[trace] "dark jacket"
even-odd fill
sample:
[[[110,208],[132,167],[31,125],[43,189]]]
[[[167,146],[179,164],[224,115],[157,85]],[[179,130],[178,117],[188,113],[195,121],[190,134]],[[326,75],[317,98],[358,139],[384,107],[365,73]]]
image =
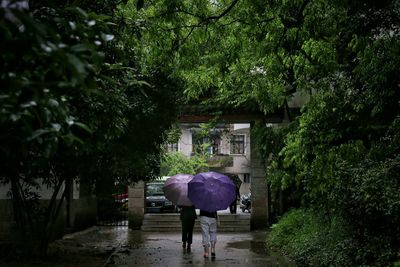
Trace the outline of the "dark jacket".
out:
[[[180,209],[181,207],[180,215],[180,219],[183,221],[191,220],[195,220],[197,217],[196,213],[195,208],[194,206],[181,206]]]
[[[200,210],[200,216],[210,217],[211,218],[216,218],[217,220],[217,212],[209,212],[202,210]]]

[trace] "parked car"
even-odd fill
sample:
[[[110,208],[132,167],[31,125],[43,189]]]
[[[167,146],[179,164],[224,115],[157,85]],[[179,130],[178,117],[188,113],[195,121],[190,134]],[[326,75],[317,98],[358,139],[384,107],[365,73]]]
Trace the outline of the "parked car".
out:
[[[128,209],[128,193],[114,193],[116,194],[112,194],[112,196],[114,199],[114,201],[118,207],[121,211],[127,211]]]
[[[113,199],[114,197],[115,202],[125,202],[126,199],[128,199],[128,193],[114,193],[116,194],[112,194]]]
[[[177,212],[177,207],[170,201],[166,198],[163,192],[162,188],[165,182],[166,181],[156,181],[158,182],[153,182],[147,183],[146,188],[146,212],[148,213],[165,212]]]

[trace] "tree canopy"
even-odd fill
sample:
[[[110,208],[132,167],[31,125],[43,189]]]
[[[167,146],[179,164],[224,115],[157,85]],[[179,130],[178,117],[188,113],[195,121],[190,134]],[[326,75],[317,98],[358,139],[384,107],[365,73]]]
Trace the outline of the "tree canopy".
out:
[[[286,107],[293,124],[283,130],[272,130],[262,126],[258,133],[261,149],[266,159],[272,159],[267,170],[267,177],[272,190],[295,188],[303,207],[324,210],[326,218],[335,217],[348,226],[348,234],[359,248],[351,247],[340,248],[356,256],[348,258],[348,265],[385,265],[395,259],[399,248],[400,232],[396,222],[400,216],[399,195],[395,193],[400,190],[398,127],[400,91],[400,77],[398,72],[400,64],[400,3],[394,0],[374,1],[287,0],[269,1],[232,0],[228,1],[137,1],[138,12],[123,8],[126,13],[144,29],[139,39],[143,44],[141,54],[147,67],[161,62],[174,68],[174,76],[183,79],[186,99],[203,99],[210,105],[233,106],[256,104],[259,109],[267,113],[279,107]],[[299,117],[295,118],[287,107],[292,95],[306,93],[310,96],[310,102],[304,106]],[[376,255],[367,255],[371,249]]]
[[[69,193],[68,186],[73,179],[83,183],[93,183],[96,179],[121,177],[128,182],[150,179],[158,175],[161,146],[165,138],[165,132],[176,119],[177,105],[181,97],[179,80],[171,77],[168,69],[157,66],[150,68],[142,68],[136,56],[136,50],[124,23],[115,13],[119,1],[105,1],[99,4],[88,1],[36,1],[28,5],[26,1],[2,1],[0,11],[1,60],[0,83],[2,90],[0,100],[1,106],[0,121],[2,132],[0,139],[0,182],[11,187],[15,219],[26,240],[42,239],[41,253],[45,253],[54,220],[58,217],[63,200]],[[54,193],[46,210],[37,207],[40,194],[36,193],[39,187],[52,188]],[[60,193],[61,201],[55,201]]]

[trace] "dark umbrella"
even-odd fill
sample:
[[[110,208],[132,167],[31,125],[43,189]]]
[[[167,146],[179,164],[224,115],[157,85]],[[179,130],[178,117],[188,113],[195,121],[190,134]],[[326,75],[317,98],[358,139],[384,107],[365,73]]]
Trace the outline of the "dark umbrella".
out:
[[[210,212],[227,209],[230,204],[235,200],[236,196],[236,186],[230,178],[220,173],[214,172],[203,172],[195,175],[192,180],[188,184],[188,196],[196,208]]]
[[[188,197],[188,183],[193,177],[193,175],[185,174],[177,174],[167,179],[163,187],[163,191],[166,198],[173,202],[174,204],[182,206],[191,206],[193,205],[189,198]]]

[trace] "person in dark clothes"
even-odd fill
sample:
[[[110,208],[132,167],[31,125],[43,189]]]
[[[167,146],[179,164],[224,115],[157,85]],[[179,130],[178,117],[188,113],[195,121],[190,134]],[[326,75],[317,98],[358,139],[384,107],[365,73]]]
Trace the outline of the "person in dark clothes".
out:
[[[235,185],[236,187],[236,196],[234,201],[230,204],[229,209],[231,214],[236,214],[237,210],[237,201],[240,200],[240,187],[242,182],[238,175],[236,174],[228,173],[224,174],[229,177]]]
[[[240,200],[240,193],[239,188],[240,187],[236,186],[236,196],[234,201],[230,204],[229,209],[231,214],[236,214],[237,212],[237,202],[239,198]]]
[[[182,247],[188,251],[189,252],[191,251],[191,247],[193,236],[193,230],[195,222],[197,218],[196,212],[194,206],[181,206],[180,217],[181,222],[182,226]]]
[[[209,212],[202,210],[200,210],[200,219],[202,235],[202,243],[204,248],[204,252],[203,257],[208,259],[210,248],[211,245],[211,257],[215,259],[215,246],[217,239],[217,212]]]

